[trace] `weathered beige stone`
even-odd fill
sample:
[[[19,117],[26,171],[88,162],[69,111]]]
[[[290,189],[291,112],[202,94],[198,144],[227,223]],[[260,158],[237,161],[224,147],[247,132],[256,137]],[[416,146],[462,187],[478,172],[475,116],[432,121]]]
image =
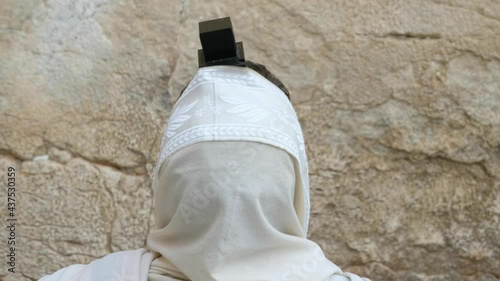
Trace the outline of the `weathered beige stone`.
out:
[[[8,274],[2,265],[0,273],[7,280],[35,280],[69,264],[89,262],[110,252],[142,247],[153,224],[151,178],[160,144],[162,128],[179,93],[197,70],[198,21],[231,15],[237,41],[243,41],[247,59],[265,64],[288,88],[302,124],[310,160],[312,210],[310,238],[321,245],[330,259],[347,270],[378,280],[437,281],[446,280],[491,281],[500,279],[500,2],[493,0],[290,1],[213,1],[0,0],[0,182],[6,182],[6,168],[11,165],[17,169],[18,231],[18,274]],[[2,246],[0,254],[4,258],[8,248]],[[7,237],[7,230],[2,226],[0,236]]]

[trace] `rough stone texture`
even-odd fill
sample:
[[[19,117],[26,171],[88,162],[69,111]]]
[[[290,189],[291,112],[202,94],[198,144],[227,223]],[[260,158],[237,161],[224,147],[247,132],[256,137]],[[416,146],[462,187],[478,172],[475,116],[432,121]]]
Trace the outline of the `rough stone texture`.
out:
[[[495,0],[350,1],[206,1],[0,0],[0,182],[6,182],[6,166],[17,168],[18,274],[8,274],[2,265],[0,275],[9,280],[35,280],[68,264],[87,263],[112,251],[141,248],[152,223],[151,172],[155,164],[163,126],[179,93],[197,69],[198,21],[231,15],[238,41],[243,41],[247,58],[267,65],[288,87],[302,123],[310,158],[312,206],[310,238],[322,246],[328,257],[344,269],[379,280],[432,281],[485,281],[500,280],[500,2]],[[5,257],[6,245],[0,247],[0,256]],[[7,237],[6,229],[1,227],[0,236]],[[3,187],[1,197],[7,198]]]

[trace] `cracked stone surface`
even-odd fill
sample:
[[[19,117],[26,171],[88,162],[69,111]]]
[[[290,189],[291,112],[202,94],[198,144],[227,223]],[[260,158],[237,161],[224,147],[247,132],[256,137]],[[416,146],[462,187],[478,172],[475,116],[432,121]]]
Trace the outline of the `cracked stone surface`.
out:
[[[266,65],[289,88],[304,131],[310,164],[312,213],[309,238],[320,244],[329,258],[344,269],[377,280],[432,281],[500,281],[500,1],[491,0],[287,1],[208,1],[10,0],[0,0],[0,182],[6,182],[7,166],[17,169],[17,274],[7,274],[6,267],[1,267],[0,275],[6,280],[35,280],[70,264],[90,262],[111,252],[143,247],[149,230],[153,227],[151,177],[158,153],[163,128],[175,100],[197,69],[198,21],[231,15],[237,41],[244,41],[246,58]],[[6,245],[0,247],[0,256],[6,257]],[[2,226],[0,236],[7,237],[7,230]],[[7,197],[3,187],[0,196]]]

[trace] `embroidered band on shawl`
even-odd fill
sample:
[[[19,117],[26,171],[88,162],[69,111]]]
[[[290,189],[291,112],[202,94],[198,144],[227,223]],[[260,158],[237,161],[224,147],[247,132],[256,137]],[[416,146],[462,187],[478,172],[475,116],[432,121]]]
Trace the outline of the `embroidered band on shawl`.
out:
[[[186,88],[183,94],[176,103],[171,114],[164,134],[162,138],[160,155],[155,168],[152,187],[156,190],[158,172],[163,161],[175,152],[191,144],[204,141],[231,140],[237,140],[261,142],[275,146],[285,150],[297,160],[301,173],[301,178],[305,196],[304,203],[304,223],[303,228],[307,234],[310,209],[308,167],[304,141],[298,118],[292,105],[284,93],[275,85],[254,70],[246,67],[225,66],[201,67]],[[229,92],[223,92],[220,87],[225,87]],[[195,91],[197,96],[191,96]]]

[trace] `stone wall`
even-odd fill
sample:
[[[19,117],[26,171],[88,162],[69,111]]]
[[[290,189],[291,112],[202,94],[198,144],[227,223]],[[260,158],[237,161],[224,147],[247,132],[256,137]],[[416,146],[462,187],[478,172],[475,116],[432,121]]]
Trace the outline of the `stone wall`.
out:
[[[49,0],[0,0],[0,182],[7,183],[7,166],[17,169],[17,274],[8,274],[4,262],[7,251],[6,241],[0,248],[2,259],[0,276],[5,275],[7,280],[35,280],[69,264],[90,262],[110,252],[143,247],[148,230],[153,227],[151,177],[159,148],[163,126],[180,91],[197,70],[198,22],[231,15],[237,41],[244,41],[246,58],[266,65],[289,89],[304,130],[310,162],[312,213],[309,237],[321,245],[329,258],[344,269],[378,280],[431,281],[500,280],[500,2],[496,0],[405,0],[271,1]],[[6,220],[6,190],[2,187],[2,226]],[[9,233],[1,226],[0,235],[4,241]]]

